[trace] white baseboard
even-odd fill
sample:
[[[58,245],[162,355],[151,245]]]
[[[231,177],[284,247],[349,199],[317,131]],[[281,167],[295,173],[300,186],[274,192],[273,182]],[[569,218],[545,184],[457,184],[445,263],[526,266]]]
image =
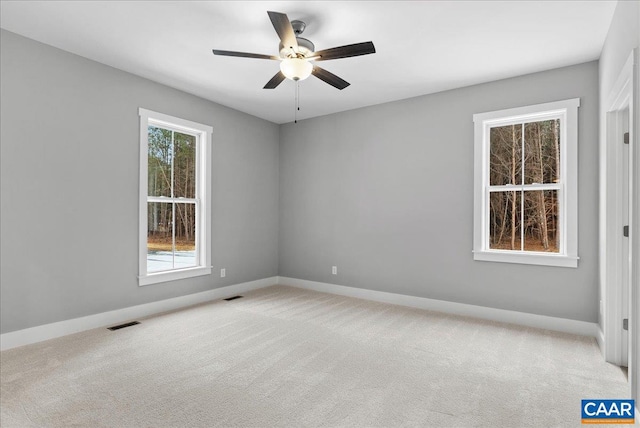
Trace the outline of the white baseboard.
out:
[[[193,294],[63,321],[29,328],[0,335],[0,350],[4,350],[35,343],[79,332],[102,327],[214,300],[277,284],[393,304],[447,313],[515,324],[532,327],[595,337],[600,347],[604,349],[602,332],[596,323],[592,323],[465,304],[344,286],[285,277],[272,277],[228,286]]]
[[[140,318],[197,304],[232,296],[236,294],[277,284],[279,277],[273,277],[222,287],[197,293],[120,309],[68,320],[53,323],[11,332],[0,335],[0,351],[39,342],[79,332],[125,322],[136,318]]]
[[[596,338],[599,348],[604,359],[605,357],[605,343],[603,330],[601,329],[600,325],[597,325]]]
[[[472,305],[385,292],[371,290],[285,277],[279,277],[279,284],[322,292],[411,307],[458,315],[508,323],[537,328],[594,337],[597,337],[598,325],[594,323],[500,309]]]

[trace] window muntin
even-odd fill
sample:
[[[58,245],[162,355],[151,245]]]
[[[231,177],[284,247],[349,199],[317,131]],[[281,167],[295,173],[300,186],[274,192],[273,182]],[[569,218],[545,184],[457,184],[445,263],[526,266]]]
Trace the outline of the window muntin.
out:
[[[147,110],[140,109],[141,126],[140,231],[140,285],[207,274],[211,272],[210,263],[210,214],[207,209],[210,193],[208,184],[210,180],[210,147],[211,127]]]
[[[577,110],[579,99],[551,103],[474,115],[475,135],[474,258],[478,260],[577,267]]]

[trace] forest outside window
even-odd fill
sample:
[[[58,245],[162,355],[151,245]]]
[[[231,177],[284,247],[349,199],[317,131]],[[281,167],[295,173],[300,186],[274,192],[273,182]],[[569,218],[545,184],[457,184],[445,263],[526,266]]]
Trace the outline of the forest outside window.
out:
[[[478,114],[474,115],[475,130],[474,201],[474,260],[571,267],[577,267],[577,125],[579,98],[556,102]]]
[[[208,207],[210,203],[210,144],[212,128],[208,126],[140,108],[140,229],[139,286],[191,277],[211,274],[210,212]]]

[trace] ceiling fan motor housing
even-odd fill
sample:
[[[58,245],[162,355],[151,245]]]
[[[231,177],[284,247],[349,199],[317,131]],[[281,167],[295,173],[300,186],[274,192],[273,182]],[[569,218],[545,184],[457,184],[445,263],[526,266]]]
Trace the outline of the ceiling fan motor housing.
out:
[[[298,20],[292,20],[290,23],[296,37],[300,36],[304,31],[306,27],[306,23],[302,21]]]
[[[301,37],[296,37],[298,45],[298,49],[297,53],[301,54],[306,57],[315,51],[315,47],[313,43],[309,40]],[[280,56],[283,58],[287,58],[295,55],[290,47],[284,47],[280,42],[279,47]]]
[[[313,43],[309,40],[305,38],[299,37],[304,31],[306,27],[306,23],[298,20],[294,20],[290,23],[296,37],[296,40],[298,44],[298,51],[293,53],[292,49],[288,46],[284,46],[280,42],[279,48],[280,56],[283,58],[293,57],[295,56],[299,57],[301,53],[305,58],[315,51],[315,47]]]

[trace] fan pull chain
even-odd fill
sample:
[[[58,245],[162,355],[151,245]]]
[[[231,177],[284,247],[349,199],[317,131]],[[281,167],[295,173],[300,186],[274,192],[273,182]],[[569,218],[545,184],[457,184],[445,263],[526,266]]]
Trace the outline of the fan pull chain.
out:
[[[300,109],[299,106],[299,81],[296,81],[295,92],[295,99],[294,118],[294,123],[298,124],[297,123],[297,114]]]

